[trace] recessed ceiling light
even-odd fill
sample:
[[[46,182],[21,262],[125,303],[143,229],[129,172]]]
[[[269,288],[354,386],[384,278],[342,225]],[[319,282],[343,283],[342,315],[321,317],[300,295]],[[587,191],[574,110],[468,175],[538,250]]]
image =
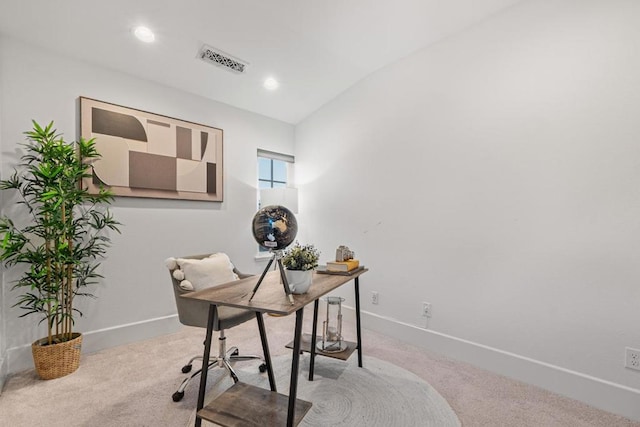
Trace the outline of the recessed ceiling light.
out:
[[[149,43],[153,42],[155,40],[155,36],[153,32],[148,28],[143,26],[139,26],[134,29],[134,35],[140,40],[144,42]]]
[[[275,78],[271,77],[268,78],[264,80],[263,86],[268,90],[275,90],[279,87],[279,83]]]

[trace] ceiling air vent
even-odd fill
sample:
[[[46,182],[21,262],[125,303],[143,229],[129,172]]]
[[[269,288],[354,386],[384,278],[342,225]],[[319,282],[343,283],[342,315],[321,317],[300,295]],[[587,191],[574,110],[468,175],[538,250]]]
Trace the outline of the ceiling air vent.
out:
[[[199,53],[199,58],[208,63],[225,68],[226,69],[238,73],[244,73],[248,63],[232,56],[212,47],[205,45],[203,45]]]

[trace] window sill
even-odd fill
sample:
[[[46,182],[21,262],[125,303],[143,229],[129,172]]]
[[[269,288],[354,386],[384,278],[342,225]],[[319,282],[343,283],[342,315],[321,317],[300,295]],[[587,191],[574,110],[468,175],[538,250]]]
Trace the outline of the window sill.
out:
[[[266,261],[270,260],[272,258],[272,254],[269,252],[265,253],[260,253],[256,255],[255,254],[254,260],[259,262]]]

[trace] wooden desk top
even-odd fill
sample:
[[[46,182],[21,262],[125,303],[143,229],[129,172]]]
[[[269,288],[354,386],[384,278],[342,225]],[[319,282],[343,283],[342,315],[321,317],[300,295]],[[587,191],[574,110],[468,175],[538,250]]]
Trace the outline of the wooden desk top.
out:
[[[249,299],[252,291],[259,279],[258,275],[206,289],[182,295],[182,297],[205,301],[212,304],[228,306],[275,314],[286,315],[290,314],[346,283],[365,273],[369,270],[365,268],[349,276],[313,273],[312,285],[307,293],[298,295],[293,294],[295,304],[291,305],[280,282],[280,274],[278,270],[268,272],[251,302]]]

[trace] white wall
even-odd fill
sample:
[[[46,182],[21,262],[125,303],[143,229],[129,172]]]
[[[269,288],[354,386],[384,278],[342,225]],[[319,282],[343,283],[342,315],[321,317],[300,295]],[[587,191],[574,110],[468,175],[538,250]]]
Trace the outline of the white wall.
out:
[[[529,1],[372,75],[296,127],[296,157],[304,241],[318,244],[326,261],[339,243],[349,244],[371,271],[362,277],[363,303],[370,326],[394,332],[425,347],[480,364],[639,419],[640,373],[622,368],[624,346],[640,347],[640,232],[638,115],[640,111],[639,3],[632,1]],[[78,329],[94,337],[93,348],[170,330],[174,306],[162,260],[171,255],[225,249],[243,270],[260,271],[253,259],[255,248],[248,226],[255,210],[255,148],[292,153],[294,140],[291,126],[132,77],[60,57],[14,40],[0,38],[0,160],[3,178],[18,156],[17,144],[33,118],[42,122],[53,120],[69,139],[76,136],[76,98],[81,95],[223,128],[225,139],[225,203],[219,204],[117,198],[114,215],[125,224],[103,266],[105,281],[95,292],[99,299],[81,304],[88,316],[78,320]],[[11,372],[29,366],[28,344],[43,334],[32,319],[18,319],[12,294],[0,295],[0,320],[12,334],[0,336],[0,363],[4,344]],[[434,314],[428,325],[420,315],[421,301],[432,302]],[[380,292],[380,305],[369,304],[369,290]],[[578,377],[585,387],[571,387]],[[618,406],[609,396],[622,396]]]
[[[121,235],[111,235],[113,244],[103,265],[104,283],[94,289],[97,300],[83,300],[78,306],[86,315],[77,321],[77,330],[86,333],[84,349],[91,350],[176,330],[175,305],[168,275],[163,262],[166,257],[220,250],[227,252],[242,271],[257,272],[262,268],[253,261],[257,249],[251,233],[251,221],[256,209],[257,162],[256,157],[257,148],[293,154],[293,126],[133,77],[72,60],[5,37],[0,54],[0,86],[3,90],[0,105],[3,177],[7,176],[19,156],[17,144],[23,141],[22,132],[31,128],[31,118],[43,123],[54,120],[57,128],[68,140],[77,138],[77,97],[84,96],[221,128],[224,132],[224,203],[215,203],[126,198],[118,198],[113,205],[113,214],[123,223]],[[15,299],[15,293],[8,292],[2,302],[2,316],[10,333],[6,338],[10,372],[32,367],[29,344],[44,334],[44,328],[35,328],[36,318],[19,319],[20,310],[10,308]],[[9,275],[4,278],[3,289],[9,289]],[[5,212],[12,207],[4,206]]]
[[[348,244],[371,271],[362,278],[363,306],[376,329],[392,331],[434,350],[532,382],[640,420],[640,372],[623,368],[625,346],[640,348],[640,88],[640,26],[640,1],[613,1],[543,0],[525,2],[476,26],[375,73],[296,126],[297,181],[300,189],[300,217],[307,225],[307,237],[330,259],[337,244]],[[433,315],[428,324],[421,314],[422,301],[433,303]],[[379,306],[369,303],[372,290],[379,291]]]

